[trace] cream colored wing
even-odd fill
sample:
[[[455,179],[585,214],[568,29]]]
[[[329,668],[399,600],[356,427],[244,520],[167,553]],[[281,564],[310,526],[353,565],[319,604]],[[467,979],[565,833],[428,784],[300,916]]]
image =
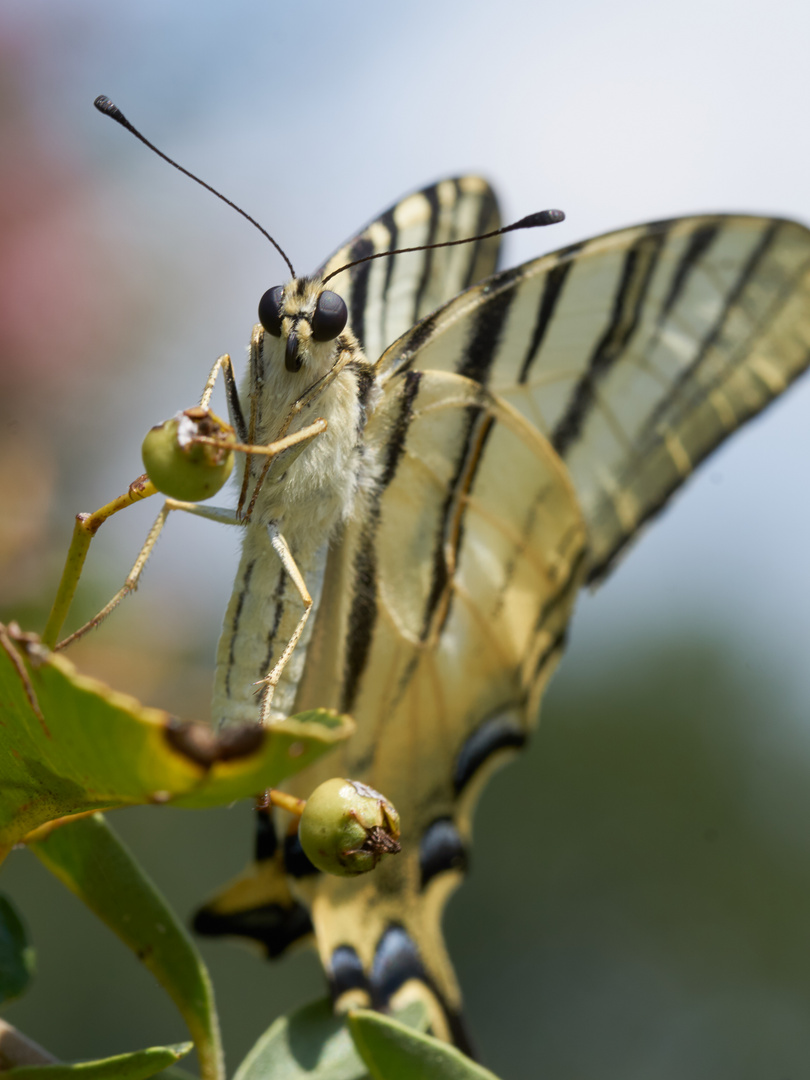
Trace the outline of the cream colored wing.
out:
[[[390,344],[412,327],[416,322],[472,284],[494,272],[500,244],[500,237],[450,248],[410,253],[365,263],[336,276],[327,286],[345,298],[349,311],[349,324],[371,362],[376,361]],[[316,273],[321,277],[350,262],[376,252],[461,239],[496,229],[500,224],[496,199],[489,185],[480,177],[468,176],[443,180],[401,200],[344,245]]]
[[[545,682],[561,651],[574,594],[581,581],[605,573],[615,555],[717,443],[781,392],[810,360],[810,232],[795,223],[756,218],[713,216],[655,223],[598,238],[502,273],[471,288],[408,331],[381,358],[376,368],[384,400],[368,423],[368,441],[382,454],[383,470],[377,492],[329,555],[324,592],[296,708],[328,704],[355,715],[359,732],[342,753],[296,779],[302,795],[328,775],[345,775],[371,783],[395,802],[403,818],[403,853],[364,878],[344,881],[319,876],[300,850],[294,830],[278,842],[269,820],[263,818],[254,871],[202,913],[210,931],[248,934],[275,953],[310,929],[310,909],[325,967],[338,1002],[369,1001],[378,1008],[413,993],[428,1000],[436,1029],[463,1044],[457,988],[440,933],[441,910],[465,867],[471,806],[490,766],[524,741]],[[284,868],[291,891],[278,879]]]
[[[307,796],[322,779],[342,774],[384,790],[401,812],[403,852],[361,879],[342,880],[318,873],[302,853],[293,821],[278,813],[280,839],[267,814],[260,814],[255,867],[198,914],[195,927],[202,932],[240,934],[259,940],[272,956],[309,931],[308,910],[334,995],[341,1006],[359,1002],[385,1008],[415,995],[428,1003],[434,1030],[464,1046],[459,993],[441,934],[441,915],[448,896],[461,880],[470,836],[470,810],[491,768],[524,743],[542,690],[561,653],[571,608],[584,572],[585,527],[566,471],[547,442],[513,409],[470,380],[450,373],[412,372],[390,382],[384,400],[369,420],[366,443],[378,452],[382,470],[370,502],[330,553],[325,585],[295,709],[317,703],[353,713],[358,731],[347,745],[304,773],[293,789]]]
[[[367,442],[379,449],[384,469],[368,512],[349,526],[341,546],[331,555],[322,606],[296,708],[319,702],[353,714],[358,734],[296,786],[302,794],[330,775],[363,780],[389,795],[401,813],[403,852],[360,880],[304,875],[296,883],[311,909],[322,960],[339,1004],[362,1001],[381,1008],[412,993],[428,996],[435,1031],[460,1039],[459,994],[440,934],[441,909],[461,876],[469,840],[471,807],[490,766],[524,742],[542,689],[561,652],[571,607],[584,571],[585,528],[568,477],[547,442],[511,408],[468,379],[450,374],[412,372],[390,384],[384,402],[369,422]]]
[[[515,406],[554,445],[570,473],[589,528],[589,580],[604,575],[614,557],[715,446],[784,390],[810,362],[810,231],[797,223],[776,219],[717,215],[657,222],[592,239],[504,272],[462,294],[398,341],[378,363],[381,379],[413,367],[455,371],[480,381]]]

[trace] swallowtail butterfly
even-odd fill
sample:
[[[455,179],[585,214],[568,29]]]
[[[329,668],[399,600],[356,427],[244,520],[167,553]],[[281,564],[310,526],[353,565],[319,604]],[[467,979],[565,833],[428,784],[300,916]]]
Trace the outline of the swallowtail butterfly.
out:
[[[439,182],[391,207],[315,272],[268,293],[269,316],[254,330],[243,397],[230,390],[232,422],[245,442],[274,440],[291,404],[320,387],[287,431],[325,416],[329,428],[275,466],[255,505],[218,653],[213,719],[225,723],[259,715],[255,687],[299,629],[302,633],[274,691],[273,714],[327,705],[354,716],[358,732],[344,747],[296,778],[291,790],[304,797],[327,776],[351,776],[385,793],[401,811],[403,852],[364,877],[340,880],[314,871],[281,811],[260,811],[253,867],[196,915],[202,933],[245,935],[259,941],[272,958],[313,931],[336,1003],[395,1007],[415,996],[426,1002],[435,1032],[464,1046],[459,993],[440,928],[443,906],[464,875],[474,802],[492,768],[524,744],[537,715],[541,694],[561,655],[577,591],[607,574],[618,554],[715,447],[784,390],[810,361],[810,231],[788,220],[716,215],[660,221],[607,234],[497,273],[498,239],[365,262],[338,275],[327,284],[347,305],[348,323],[327,338],[317,323],[333,318],[334,300],[321,301],[324,277],[347,263],[375,252],[467,237],[498,227],[498,210],[491,188],[476,176]],[[311,618],[301,629],[302,598],[278,559],[286,542],[313,598]],[[244,492],[249,499],[265,463],[249,457]]]

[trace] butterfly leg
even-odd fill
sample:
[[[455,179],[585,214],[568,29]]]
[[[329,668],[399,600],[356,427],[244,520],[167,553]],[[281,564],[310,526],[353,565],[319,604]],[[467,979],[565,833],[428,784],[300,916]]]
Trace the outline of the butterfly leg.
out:
[[[285,540],[275,523],[271,522],[266,526],[271,544],[287,574],[297,589],[304,606],[304,610],[288,642],[270,672],[257,685],[265,687],[262,698],[260,719],[262,723],[267,723],[270,717],[270,710],[276,686],[287,663],[300,639],[309,617],[313,602],[302,575],[293,557]]]
[[[248,456],[248,467],[246,467],[237,510],[238,515],[249,522],[261,489],[268,480],[273,481],[286,471],[312,440],[327,429],[327,421],[323,418],[318,418],[310,424],[265,446],[243,446],[236,444],[233,449],[245,452]],[[245,511],[241,510],[245,502],[250,474],[249,464],[251,454],[264,455],[266,460],[258,477],[249,503]],[[282,460],[278,456],[283,451],[288,451]]]
[[[130,484],[127,491],[93,513],[78,513],[63,572],[46,626],[42,635],[42,643],[49,647],[55,647],[75,594],[91,541],[102,524],[112,515],[132,504],[157,493],[157,489],[146,474]],[[220,369],[224,378],[230,419],[241,442],[246,443],[247,431],[242,412],[232,363],[229,354],[224,354],[217,359],[209,375],[201,397],[201,407],[207,410]],[[80,637],[104,618],[132,588],[125,588],[87,625],[59,644],[60,649]],[[165,521],[164,510],[147,538],[145,561]],[[126,583],[135,575],[136,581],[142,567],[137,561]],[[250,449],[240,446],[233,449]]]
[[[208,409],[211,398],[218,374],[222,371],[225,387],[230,421],[235,430],[240,443],[249,443],[248,431],[239,397],[236,379],[231,359],[229,354],[223,354],[216,361],[212,368],[200,399],[200,408]]]
[[[243,520],[240,512],[217,510],[171,499],[166,501],[123,587],[102,610],[87,623],[57,645],[58,638],[74,597],[91,541],[102,524],[112,515],[132,504],[157,493],[157,489],[147,475],[143,475],[131,484],[126,492],[92,514],[78,514],[60,584],[41,640],[46,646],[61,649],[77,640],[105,619],[124,597],[136,589],[138,579],[171,510],[180,509],[217,521],[244,525],[250,516],[249,511]],[[267,475],[274,459],[283,451],[292,451],[285,459],[283,468],[287,468],[312,438],[326,430],[326,420],[320,419],[297,432],[267,446],[231,443],[230,450],[267,457],[261,478]],[[219,369],[226,373],[226,383],[234,389],[233,403],[229,401],[229,411],[238,428],[241,415],[230,358],[226,355],[218,359],[210,375],[202,397],[202,408],[206,409]],[[199,437],[199,442],[214,442],[210,437]]]
[[[127,491],[93,513],[81,513],[76,516],[73,533],[61,579],[42,638],[43,645],[54,647],[70,608],[91,542],[97,531],[108,518],[122,509],[156,493],[156,489],[147,476],[143,475],[131,483]]]
[[[124,598],[136,589],[142,572],[163,529],[170,513],[175,510],[180,510],[224,524],[241,524],[232,510],[207,507],[172,499],[167,499],[152,527],[123,586],[103,608],[85,624],[54,646],[55,652],[65,648],[99,625],[121,602]]]

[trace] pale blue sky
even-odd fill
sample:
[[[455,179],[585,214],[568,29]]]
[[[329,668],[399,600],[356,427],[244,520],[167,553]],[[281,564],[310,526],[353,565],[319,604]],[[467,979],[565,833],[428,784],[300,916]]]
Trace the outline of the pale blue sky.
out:
[[[177,292],[158,337],[164,367],[152,367],[121,428],[121,451],[153,422],[194,400],[212,359],[223,350],[242,357],[260,293],[283,274],[273,251],[236,216],[159,162],[90,107],[96,93],[107,93],[160,146],[218,186],[271,229],[299,267],[309,268],[363,222],[403,193],[447,173],[477,169],[496,183],[510,218],[547,205],[564,207],[569,219],[552,233],[522,235],[506,248],[511,262],[584,236],[642,220],[704,210],[765,211],[810,221],[809,63],[810,9],[805,2],[690,0],[673,5],[627,0],[557,4],[445,2],[309,4],[143,0],[128,5],[89,0],[5,0],[0,30],[28,43],[31,92],[52,130],[96,173],[99,228],[117,229],[164,287],[168,267]],[[794,675],[807,689],[804,656],[810,635],[808,468],[810,464],[810,383],[805,383],[714,458],[661,522],[656,523],[599,596],[583,605],[574,633],[574,650],[620,627],[643,634],[698,609],[708,625],[725,624],[755,652],[785,650]],[[183,572],[204,575],[214,608],[228,591],[235,540],[195,521],[174,526],[146,580],[189,591]],[[120,487],[121,466],[111,457],[108,488]]]

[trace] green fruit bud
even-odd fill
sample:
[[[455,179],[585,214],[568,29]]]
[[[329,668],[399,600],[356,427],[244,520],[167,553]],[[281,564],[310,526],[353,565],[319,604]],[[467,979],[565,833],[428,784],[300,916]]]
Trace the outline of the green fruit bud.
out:
[[[232,471],[234,459],[233,451],[227,446],[198,441],[200,437],[217,440],[219,444],[236,442],[233,429],[207,410],[197,407],[180,413],[149,431],[142,444],[142,458],[148,476],[158,490],[169,496],[180,500],[196,502],[209,498],[222,488]]]
[[[400,832],[399,815],[391,803],[380,793],[360,782],[335,778],[322,783],[307,800],[299,825],[299,837],[304,852],[318,869],[340,876],[355,876],[374,869],[383,855],[400,852],[399,836]]]

